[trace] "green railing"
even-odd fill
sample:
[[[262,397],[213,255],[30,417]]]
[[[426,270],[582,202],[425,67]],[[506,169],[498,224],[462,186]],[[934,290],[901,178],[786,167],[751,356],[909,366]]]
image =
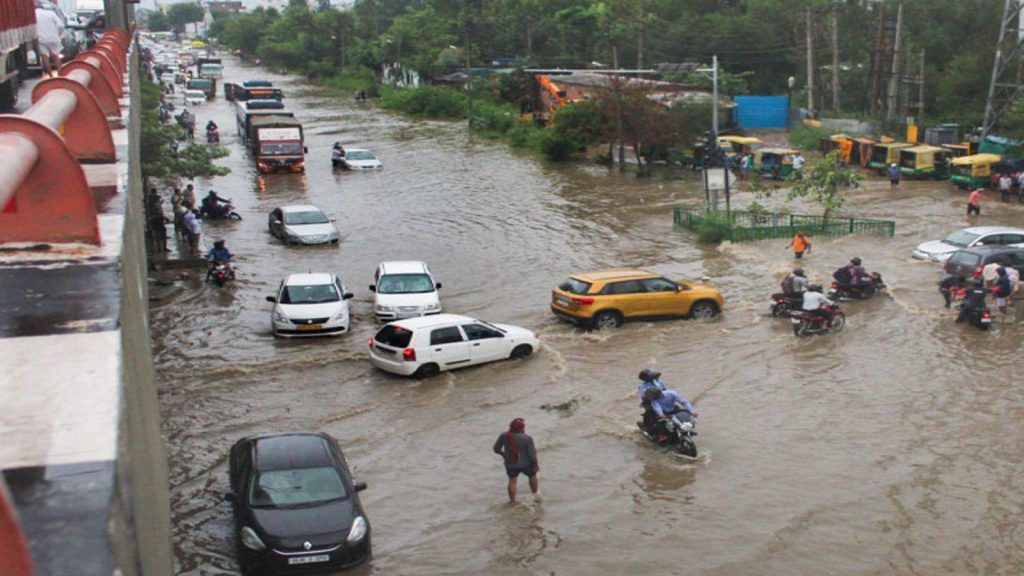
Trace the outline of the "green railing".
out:
[[[793,237],[797,231],[802,231],[810,236],[839,236],[855,234],[865,234],[892,237],[895,232],[895,221],[857,218],[830,217],[827,222],[821,216],[739,211],[714,213],[716,219],[728,217],[728,226],[725,231],[725,238],[731,241],[751,241]],[[703,209],[691,209],[674,207],[674,221],[676,225],[686,229],[696,229],[699,223],[709,217],[709,213]]]

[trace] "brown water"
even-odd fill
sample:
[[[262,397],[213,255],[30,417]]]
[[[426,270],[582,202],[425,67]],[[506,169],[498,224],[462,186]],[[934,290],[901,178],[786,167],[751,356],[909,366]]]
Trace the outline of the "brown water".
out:
[[[936,290],[939,268],[909,258],[913,246],[964,226],[964,194],[945,183],[910,183],[894,194],[877,178],[852,197],[850,212],[898,220],[896,237],[818,240],[804,266],[819,281],[854,254],[885,276],[892,295],[847,305],[848,329],[837,335],[797,340],[786,323],[769,317],[767,297],[793,262],[783,240],[705,248],[672,228],[671,206],[697,204],[702,195],[689,173],[641,179],[586,165],[553,165],[466,132],[463,124],[411,120],[342,98],[305,91],[293,80],[231,62],[225,71],[228,82],[263,76],[285,86],[288,105],[305,124],[309,150],[307,175],[259,176],[236,139],[230,106],[221,98],[197,109],[200,127],[212,116],[221,126],[233,173],[208,185],[233,198],[245,221],[207,224],[207,237],[224,237],[239,256],[237,284],[222,290],[204,288],[153,310],[152,321],[171,477],[176,558],[181,575],[235,573],[230,506],[221,499],[227,487],[225,454],[244,435],[279,430],[323,430],[339,439],[358,478],[370,484],[362,499],[373,524],[374,559],[356,574],[851,574],[1019,573],[1024,570],[1024,456],[1023,328],[1010,318],[987,334],[954,322]],[[540,333],[545,348],[529,360],[467,369],[421,382],[378,373],[367,362],[366,342],[375,331],[368,288],[376,263],[394,259],[426,260],[441,283],[445,310],[528,327]],[[554,319],[548,310],[549,290],[572,272],[637,264],[676,277],[707,277],[724,291],[728,309],[717,320],[634,323],[608,333],[586,333]],[[282,341],[270,336],[268,296],[287,273],[335,271],[355,294],[353,333],[337,339]],[[666,383],[695,401],[700,414],[699,460],[685,461],[651,445],[636,430],[635,374],[646,365],[662,370]],[[489,447],[510,419],[523,416],[540,449],[542,502],[506,505],[504,470]],[[266,215],[273,207],[296,202],[316,203],[335,217],[343,238],[339,247],[286,248],[267,234]],[[329,147],[335,141],[373,149],[386,165],[378,174],[331,173]],[[991,203],[978,224],[1021,224],[1024,209]],[[540,405],[578,400],[575,412],[546,411]]]

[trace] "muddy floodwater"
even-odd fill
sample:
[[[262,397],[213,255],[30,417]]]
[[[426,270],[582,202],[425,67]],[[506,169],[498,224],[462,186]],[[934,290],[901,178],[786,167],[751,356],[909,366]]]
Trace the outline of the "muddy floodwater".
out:
[[[299,81],[226,59],[225,82],[267,77],[285,89],[287,105],[304,124],[309,150],[306,175],[260,175],[236,136],[232,106],[222,98],[195,108],[200,127],[211,117],[220,124],[232,175],[197,184],[232,198],[244,221],[207,223],[205,239],[224,238],[237,257],[238,281],[222,290],[191,281],[188,290],[152,309],[152,325],[171,484],[177,573],[191,575],[236,574],[232,513],[225,500],[228,449],[241,436],[272,431],[321,430],[340,440],[357,479],[370,484],[362,497],[373,527],[373,560],[350,573],[394,575],[591,574],[1012,574],[1024,572],[1024,326],[1012,313],[987,334],[954,322],[936,289],[940,268],[909,257],[914,246],[966,226],[965,195],[945,182],[907,182],[895,193],[877,176],[851,195],[848,213],[897,220],[896,236],[817,239],[804,267],[820,282],[855,254],[887,280],[890,295],[845,305],[849,323],[841,334],[798,340],[787,322],[770,318],[767,299],[794,261],[783,240],[705,247],[672,227],[672,206],[700,204],[698,179],[685,171],[642,179],[586,164],[552,164],[496,141],[470,135],[461,123],[410,120],[346,98],[306,89]],[[377,262],[400,259],[426,260],[440,283],[445,310],[536,330],[544,348],[526,361],[500,362],[419,381],[389,376],[370,367],[366,343],[376,330],[368,287]],[[727,309],[717,320],[631,323],[615,331],[587,333],[555,319],[548,310],[550,290],[571,273],[618,266],[642,266],[676,278],[705,278],[722,289]],[[289,272],[334,271],[354,294],[352,333],[339,338],[290,341],[271,337],[269,296]],[[636,374],[646,366],[661,370],[664,381],[697,404],[700,458],[683,460],[651,445],[637,432]],[[542,501],[506,504],[504,468],[490,446],[513,417],[524,417],[539,449]],[[275,206],[314,203],[336,218],[343,239],[336,247],[285,247],[267,233],[267,215]],[[329,152],[334,141],[374,150],[386,167],[375,173],[332,173]],[[1024,206],[988,202],[976,224],[1024,224]],[[542,409],[567,402],[568,410]]]

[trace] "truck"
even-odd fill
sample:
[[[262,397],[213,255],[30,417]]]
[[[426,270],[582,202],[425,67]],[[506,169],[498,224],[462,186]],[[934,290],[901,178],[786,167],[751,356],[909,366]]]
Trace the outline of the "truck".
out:
[[[216,95],[216,79],[212,78],[194,78],[186,81],[185,90],[199,90],[204,92],[207,100],[212,100]]]
[[[284,95],[281,89],[273,87],[269,81],[263,81],[256,80],[243,82],[241,85],[233,83],[224,83],[224,90],[225,98],[229,101],[268,100],[282,100]]]
[[[200,78],[222,78],[223,68],[220,58],[200,57],[196,61],[197,75]]]
[[[304,172],[304,157],[303,132],[301,124],[296,118],[290,116],[269,115],[254,117],[251,121],[253,137],[249,142],[260,173],[283,172]]]
[[[244,102],[235,102],[236,114],[236,124],[237,132],[245,146],[250,147],[255,136],[252,125],[252,120],[258,117],[271,115],[293,117],[292,113],[286,110],[282,102],[275,100],[252,100]]]
[[[9,111],[17,104],[19,83],[27,76],[29,60],[28,56],[34,45],[36,37],[35,5],[33,0],[0,0],[0,110]]]

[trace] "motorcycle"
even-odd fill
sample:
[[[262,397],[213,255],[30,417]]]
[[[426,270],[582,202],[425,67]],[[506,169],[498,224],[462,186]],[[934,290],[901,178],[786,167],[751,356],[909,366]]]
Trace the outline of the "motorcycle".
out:
[[[219,143],[220,141],[219,130],[207,130],[206,135],[207,143]]]
[[[221,220],[242,220],[241,215],[234,211],[233,203],[229,202],[226,204],[217,206],[216,209],[211,210],[210,208],[204,205],[201,209],[201,215],[204,219]]]
[[[991,327],[993,319],[991,311],[985,306],[980,307],[968,307],[962,310],[961,315],[973,326],[983,331],[988,331]]]
[[[879,293],[885,292],[887,288],[882,279],[882,276],[876,272],[868,274],[867,283],[857,286],[846,284],[842,284],[836,281],[832,282],[830,291],[827,296],[830,300],[841,300],[845,301],[869,299]]]
[[[791,314],[793,330],[795,335],[799,337],[805,337],[814,334],[821,334],[841,331],[845,325],[845,314],[837,304],[833,306],[823,306],[822,309],[831,313],[827,316],[815,315],[803,310],[795,311]]]
[[[212,270],[209,276],[215,285],[222,288],[228,281],[233,281],[235,278],[235,273],[232,267],[227,262],[219,262],[212,265]]]
[[[782,292],[778,292],[771,295],[772,304],[770,306],[771,315],[776,318],[781,317],[790,317],[794,311],[800,310],[802,306],[802,293],[789,295]]]
[[[642,421],[636,423],[644,435],[650,440],[662,446],[667,446],[672,448],[679,454],[692,458],[697,457],[697,449],[694,438],[697,434],[695,430],[695,418],[691,413],[684,410],[680,410],[661,421],[664,425],[668,437],[662,441],[658,441],[659,433],[655,427],[648,427]]]

